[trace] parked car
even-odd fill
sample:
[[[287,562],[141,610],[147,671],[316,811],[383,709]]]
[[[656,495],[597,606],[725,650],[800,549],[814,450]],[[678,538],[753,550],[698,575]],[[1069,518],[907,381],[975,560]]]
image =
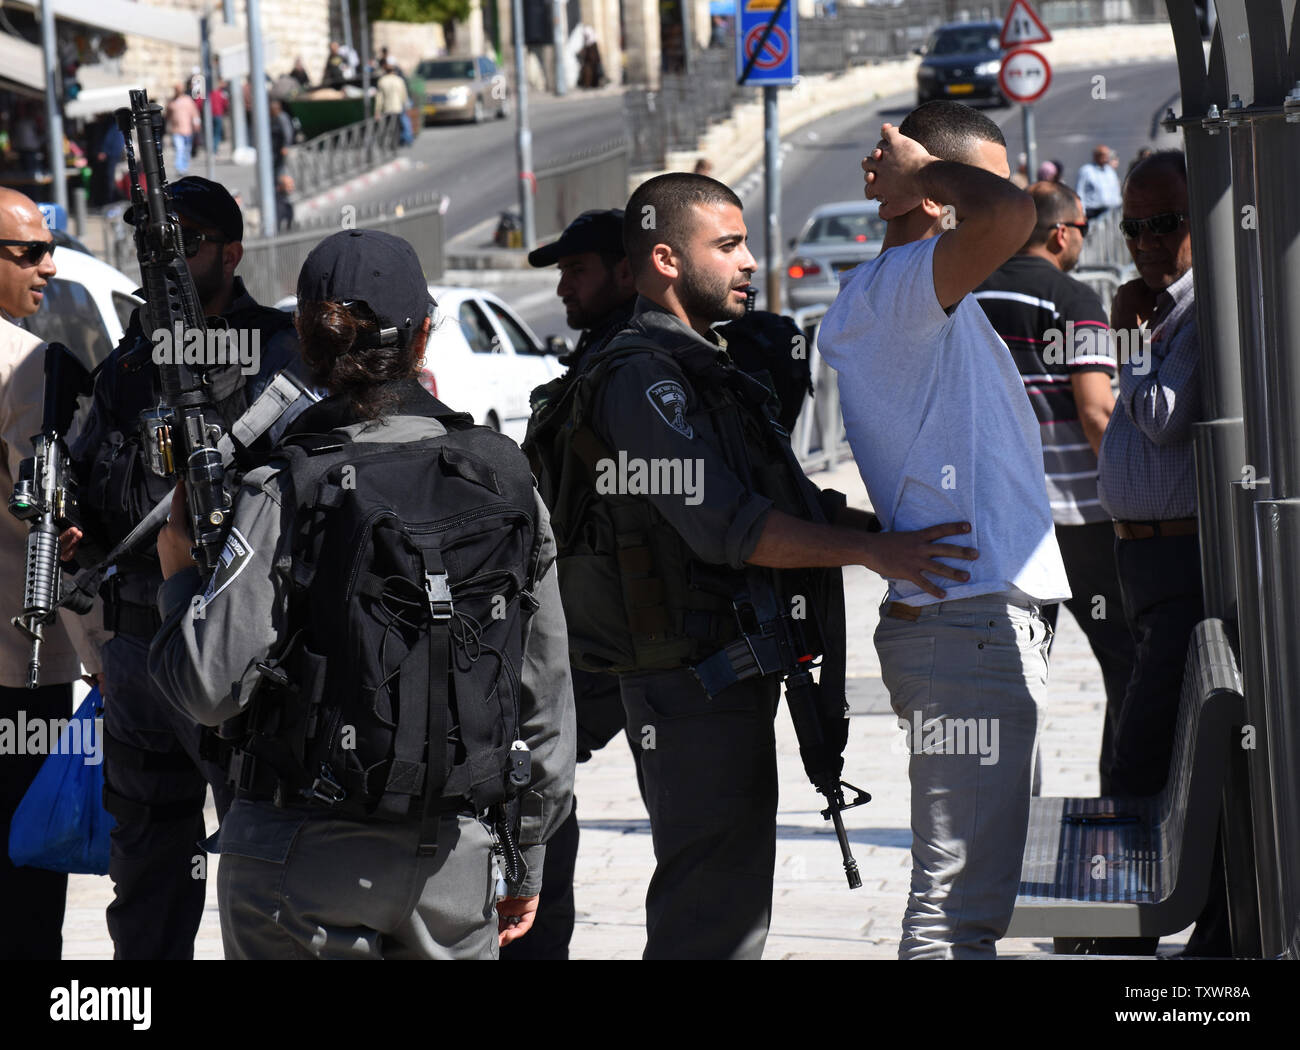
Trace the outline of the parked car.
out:
[[[924,57],[917,71],[917,105],[939,98],[992,100],[998,107],[1008,104],[1000,89],[1001,51],[999,47],[1000,22],[951,23],[938,27],[925,46],[915,51]]]
[[[20,323],[44,340],[66,344],[89,369],[98,365],[120,341],[134,309],[141,301],[133,294],[139,285],[117,270],[76,246],[72,238],[55,235],[60,244],[53,257],[57,272],[47,283],[40,309]]]
[[[506,434],[518,443],[524,438],[530,413],[530,394],[534,388],[561,374],[564,369],[549,343],[541,340],[503,301],[490,292],[472,288],[429,285],[429,290],[438,305],[420,374],[421,385],[454,409],[471,414],[474,421]],[[277,302],[277,307],[293,312],[297,298],[290,296]]]
[[[793,309],[832,302],[839,291],[839,275],[880,253],[885,232],[885,223],[878,215],[878,202],[870,200],[831,203],[813,210],[799,236],[788,242],[792,253],[786,268],[786,301]]]
[[[419,63],[415,75],[424,81],[423,116],[426,123],[448,120],[466,120],[480,124],[489,112],[494,112],[497,118],[503,119],[510,115],[510,84],[493,59],[482,56],[475,58],[446,58],[425,60]]]

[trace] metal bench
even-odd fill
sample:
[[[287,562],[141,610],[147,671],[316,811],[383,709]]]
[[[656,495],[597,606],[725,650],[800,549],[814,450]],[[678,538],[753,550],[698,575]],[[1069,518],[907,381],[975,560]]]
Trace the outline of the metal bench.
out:
[[[1239,745],[1244,709],[1241,678],[1221,620],[1208,619],[1197,625],[1191,642],[1177,722],[1175,748],[1167,785],[1161,794],[1147,798],[1033,798],[1019,894],[1006,936],[1074,938],[1161,936],[1178,932],[1194,922],[1207,897],[1230,747]]]

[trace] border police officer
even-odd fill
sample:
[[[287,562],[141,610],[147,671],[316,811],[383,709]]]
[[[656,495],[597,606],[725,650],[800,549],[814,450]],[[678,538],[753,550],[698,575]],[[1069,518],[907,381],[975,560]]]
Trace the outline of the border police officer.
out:
[[[295,420],[282,456],[246,475],[221,563],[205,582],[190,557],[182,490],[157,546],[166,580],[157,597],[164,624],[150,651],[150,669],[186,712],[207,726],[241,718],[248,730],[227,734],[239,740],[239,796],[222,824],[219,903],[228,958],[496,958],[498,946],[528,933],[541,887],[546,842],[571,808],[575,736],[563,618],[547,515],[522,455],[507,441],[429,397],[415,379],[429,330],[428,294],[418,260],[407,242],[376,230],[338,232],[313,249],[300,273],[298,323],[304,357],[332,395]],[[507,854],[518,844],[523,863],[515,875],[505,856],[500,878],[482,802],[500,787],[503,754],[519,794],[518,838],[495,823]],[[312,762],[289,752],[305,732],[304,752],[340,735],[342,749],[311,750]]]
[[[622,241],[623,210],[619,209],[586,211],[577,217],[554,243],[533,250],[527,259],[533,267],[557,266],[560,275],[555,293],[565,305],[567,324],[582,333],[575,349],[560,359],[570,370],[558,383],[567,383],[572,375],[584,367],[631,320],[636,294]],[[501,957],[507,960],[567,959],[575,921],[573,883],[579,840],[575,798],[573,811],[548,845],[544,892],[531,935],[503,949]],[[625,720],[617,676],[572,668],[578,739],[577,760],[582,763],[624,729]],[[638,747],[629,739],[640,782]]]
[[[631,324],[592,361],[569,396],[539,406],[549,417],[535,422],[540,488],[552,507],[572,657],[577,665],[618,671],[629,733],[643,746],[642,764],[657,865],[647,893],[647,958],[759,958],[770,920],[775,849],[776,763],[773,723],[778,696],[778,678],[732,667],[731,685],[718,689],[717,658],[740,634],[733,595],[749,578],[747,566],[792,569],[860,564],[942,593],[922,572],[960,580],[965,574],[934,559],[969,557],[965,549],[932,541],[965,530],[955,523],[917,533],[871,534],[871,516],[846,508],[842,494],[817,492],[795,464],[783,431],[772,426],[769,390],[735,368],[710,326],[743,315],[755,262],[747,247],[740,200],[725,185],[698,174],[672,173],[646,181],[628,201],[623,236],[639,297]],[[826,654],[823,677],[843,674],[842,593],[836,573],[822,577]],[[711,693],[694,670],[711,657]]]
[[[162,579],[153,550],[146,549],[125,553],[111,568],[103,586],[105,629],[114,633],[103,649],[105,712],[105,807],[115,817],[109,871],[116,889],[106,917],[118,959],[190,959],[204,903],[206,864],[198,843],[205,838],[203,810],[209,782],[221,816],[230,800],[220,768],[200,757],[200,730],[160,693],[147,672],[148,643],[161,625],[152,603]],[[228,429],[255,404],[274,411],[255,428],[277,434],[305,404],[296,387],[282,391],[274,382],[281,369],[300,367],[290,316],[257,303],[234,273],[242,258],[243,218],[238,206],[224,186],[193,175],[171,184],[172,202],[182,229],[187,264],[205,314],[230,330],[226,363],[206,368],[214,401]],[[137,427],[140,412],[157,407],[160,398],[155,353],[185,351],[164,341],[171,333],[143,333],[137,309],[123,339],[97,372],[90,415],[70,454],[78,470],[84,525],[83,562],[92,546],[102,555],[124,538],[170,490],[167,482],[149,471]]]

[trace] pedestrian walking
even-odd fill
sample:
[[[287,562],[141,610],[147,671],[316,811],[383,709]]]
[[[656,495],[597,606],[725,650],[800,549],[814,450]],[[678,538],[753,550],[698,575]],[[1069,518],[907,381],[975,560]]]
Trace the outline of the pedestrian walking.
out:
[[[1117,161],[1112,151],[1105,144],[1099,144],[1093,149],[1092,162],[1081,166],[1076,182],[1075,189],[1083,204],[1086,218],[1090,221],[1122,203],[1119,179],[1116,170]]]
[[[165,129],[171,140],[174,152],[173,168],[178,175],[184,175],[187,171],[190,163],[193,138],[196,127],[201,120],[197,106],[182,84],[176,83],[173,88],[173,96],[165,108]]]

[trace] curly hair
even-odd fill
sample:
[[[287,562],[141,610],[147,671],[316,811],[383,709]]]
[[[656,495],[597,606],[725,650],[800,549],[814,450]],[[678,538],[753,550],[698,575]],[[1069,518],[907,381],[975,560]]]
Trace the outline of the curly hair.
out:
[[[364,304],[343,305],[335,302],[299,302],[295,320],[302,356],[314,379],[335,394],[346,395],[353,409],[363,417],[375,419],[382,417],[396,404],[396,396],[391,387],[392,382],[417,376],[426,340],[418,334],[407,347],[373,345],[367,337],[378,333],[377,321]]]

